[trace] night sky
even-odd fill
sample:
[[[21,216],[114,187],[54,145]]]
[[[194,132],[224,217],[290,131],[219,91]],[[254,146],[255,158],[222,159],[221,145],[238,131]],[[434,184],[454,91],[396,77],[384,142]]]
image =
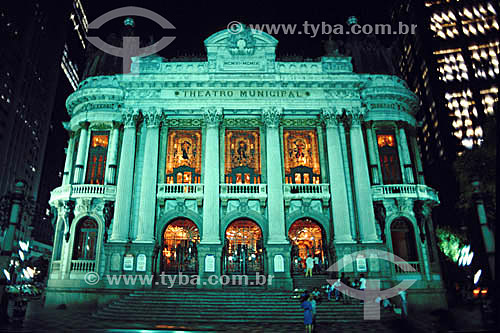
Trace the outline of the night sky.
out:
[[[363,1],[353,0],[349,1],[309,2],[234,2],[230,4],[223,4],[210,2],[198,3],[193,3],[189,1],[176,2],[166,1],[122,1],[116,2],[91,0],[87,5],[87,15],[89,22],[110,10],[130,5],[149,9],[161,15],[171,22],[177,29],[164,31],[159,26],[144,18],[136,18],[136,29],[140,36],[147,36],[153,34],[156,42],[162,35],[176,36],[176,40],[159,54],[168,57],[179,55],[204,53],[203,40],[218,31],[225,29],[228,23],[234,20],[244,23],[250,24],[254,23],[279,24],[295,23],[301,26],[304,21],[315,24],[328,23],[332,25],[337,24],[344,24],[349,16],[353,15],[358,17],[361,23],[390,23],[391,10],[396,1]],[[304,35],[286,35],[282,33],[274,36],[279,40],[278,49],[278,55],[294,54],[309,57],[317,57],[324,54],[321,41],[329,37],[319,34],[314,38]],[[97,35],[103,38],[111,31],[119,31],[123,20],[118,18],[105,24],[99,32],[89,32],[89,35]],[[383,42],[388,42],[382,37]]]

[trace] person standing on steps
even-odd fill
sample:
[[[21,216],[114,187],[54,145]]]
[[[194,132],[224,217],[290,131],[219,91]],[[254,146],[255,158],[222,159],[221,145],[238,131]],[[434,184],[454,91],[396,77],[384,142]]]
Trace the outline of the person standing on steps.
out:
[[[359,284],[359,289],[360,291],[364,291],[366,288],[366,282],[367,282],[365,278],[365,276],[363,273],[360,275]],[[360,303],[363,304],[364,302],[362,299]]]
[[[309,274],[309,277],[312,277],[312,271],[314,267],[314,262],[313,257],[312,259],[310,255],[309,254],[306,260],[306,271],[305,276],[307,277]]]
[[[313,309],[311,301],[312,299],[312,295],[308,295],[302,298],[301,306],[304,310],[304,318],[305,332],[308,333],[312,333],[313,331]]]

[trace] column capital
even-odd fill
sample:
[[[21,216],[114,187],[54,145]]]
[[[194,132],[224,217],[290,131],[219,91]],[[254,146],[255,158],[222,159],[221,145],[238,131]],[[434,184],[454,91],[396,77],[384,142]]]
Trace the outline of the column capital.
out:
[[[283,108],[279,107],[268,107],[262,109],[262,122],[269,128],[277,128],[279,125],[283,112]]]
[[[88,121],[83,121],[79,123],[80,127],[83,129],[87,130],[89,128],[90,124]]]
[[[140,116],[139,112],[136,110],[132,111],[134,112],[126,113],[122,113],[122,117],[124,126],[127,127],[135,127]]]
[[[219,107],[205,107],[203,108],[202,108],[204,120],[205,124],[209,127],[218,127],[223,118],[223,108]]]
[[[322,108],[320,118],[327,128],[336,127],[340,126],[339,125],[338,111],[337,111],[336,107],[329,107],[325,108]]]
[[[144,121],[147,127],[150,128],[159,127],[160,123],[166,119],[166,117],[163,113],[163,110],[160,108],[152,107],[147,110],[148,111],[143,111],[143,115]]]

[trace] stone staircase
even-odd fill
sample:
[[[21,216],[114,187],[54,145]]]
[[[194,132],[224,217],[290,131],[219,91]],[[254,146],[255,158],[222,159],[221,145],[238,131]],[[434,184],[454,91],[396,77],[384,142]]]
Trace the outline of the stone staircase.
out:
[[[294,275],[293,278],[293,284],[295,289],[307,289],[305,290],[311,291],[316,287],[322,290],[321,287],[327,285],[328,283],[327,279],[329,279],[328,275],[324,274],[320,274],[318,275],[314,275],[311,277],[305,277],[302,275]]]
[[[171,323],[301,323],[303,319],[303,313],[298,300],[291,298],[291,293],[287,292],[260,291],[196,290],[164,289],[160,288],[146,291],[136,291],[110,304],[91,315],[98,320],[126,322]],[[317,306],[317,323],[358,322],[363,320],[363,306],[357,302],[350,304],[341,304],[333,302],[323,302]]]

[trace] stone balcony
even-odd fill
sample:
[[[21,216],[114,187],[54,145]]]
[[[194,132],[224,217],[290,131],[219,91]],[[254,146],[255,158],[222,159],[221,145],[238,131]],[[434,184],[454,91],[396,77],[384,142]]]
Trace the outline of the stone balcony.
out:
[[[376,185],[371,187],[373,200],[377,201],[385,199],[391,199],[406,198],[427,201],[431,201],[439,204],[439,199],[437,191],[425,185],[415,184],[397,184],[395,185]]]
[[[72,199],[85,198],[98,198],[109,201],[114,201],[116,196],[116,185],[107,185],[85,184],[77,184],[75,185],[63,185],[53,190],[51,194],[50,202],[53,202],[63,200],[63,201]]]
[[[160,200],[172,199],[189,200],[196,200],[198,206],[202,206],[201,205],[203,201],[204,189],[204,184],[158,184],[157,199]]]
[[[234,199],[235,200],[259,200],[261,206],[263,207],[267,199],[267,184],[220,184],[220,199],[223,206],[227,206],[228,200]]]
[[[291,200],[321,200],[323,205],[323,206],[327,206],[330,198],[329,184],[283,184],[284,199],[286,208],[290,205]]]

